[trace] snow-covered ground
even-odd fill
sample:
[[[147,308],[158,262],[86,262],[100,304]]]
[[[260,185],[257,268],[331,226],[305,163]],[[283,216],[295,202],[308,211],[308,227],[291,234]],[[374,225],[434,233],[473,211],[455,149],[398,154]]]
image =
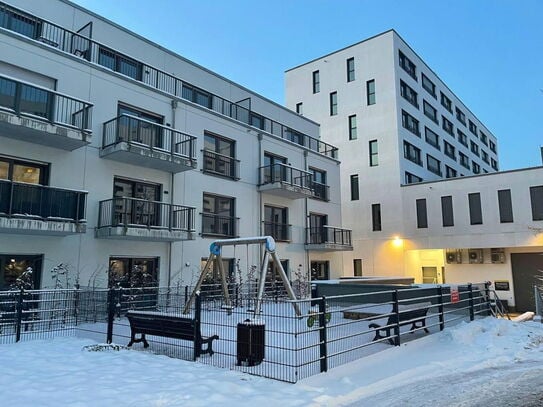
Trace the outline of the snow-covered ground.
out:
[[[2,389],[1,404],[13,406],[207,406],[211,403],[227,406],[267,406],[280,404],[284,406],[478,406],[543,406],[543,324],[531,322],[518,323],[486,318],[470,323],[463,323],[439,333],[433,334],[397,347],[390,346],[385,350],[293,384],[289,384],[205,365],[132,350],[90,352],[82,348],[94,342],[88,338],[60,338],[42,341],[32,341],[0,346],[0,385]]]

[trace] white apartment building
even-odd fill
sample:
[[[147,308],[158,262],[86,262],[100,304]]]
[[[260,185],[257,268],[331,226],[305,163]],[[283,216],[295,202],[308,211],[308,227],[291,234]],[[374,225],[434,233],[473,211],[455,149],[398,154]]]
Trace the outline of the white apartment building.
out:
[[[526,291],[514,291],[511,253],[522,251],[542,251],[541,236],[534,239],[532,235],[542,226],[539,217],[541,194],[541,169],[536,169],[504,174],[498,173],[499,163],[496,138],[393,29],[286,71],[286,105],[300,114],[321,123],[321,138],[340,148],[342,161],[341,171],[342,209],[344,225],[353,229],[353,251],[345,253],[345,276],[380,275],[413,276],[417,282],[460,282],[505,279],[511,284],[499,294],[514,306],[515,296]],[[513,222],[499,222],[498,190],[509,190],[513,197]],[[426,199],[428,206],[428,228],[416,228],[416,203]],[[470,223],[468,204],[477,206],[482,204],[484,227]],[[484,250],[484,266],[476,267],[468,263],[468,255],[477,256],[470,249]],[[454,225],[441,223],[442,216],[434,205],[442,205],[445,212],[454,209]],[[493,254],[502,253],[507,266],[495,266],[490,255],[493,248]],[[446,261],[448,255],[458,251],[465,254],[462,262]],[[536,269],[538,263],[532,259],[530,268]],[[509,236],[503,239],[495,239],[497,235]]]
[[[52,287],[51,269],[62,263],[68,267],[70,281],[64,285],[99,286],[128,281],[164,285],[194,283],[213,239],[241,236],[272,235],[278,243],[277,251],[289,273],[312,270],[312,278],[327,278],[341,275],[344,268],[341,250],[352,250],[350,231],[341,229],[339,166],[337,148],[320,140],[318,124],[68,1],[11,0],[0,4],[0,288],[9,287],[26,267],[32,267],[34,287]],[[261,254],[257,246],[225,249],[224,254],[230,274],[245,273],[253,265],[260,265]]]

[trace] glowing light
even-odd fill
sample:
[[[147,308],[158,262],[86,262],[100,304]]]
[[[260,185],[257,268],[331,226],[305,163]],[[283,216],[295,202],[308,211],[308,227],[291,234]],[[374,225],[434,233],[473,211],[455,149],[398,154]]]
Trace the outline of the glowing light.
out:
[[[395,247],[399,247],[398,248],[403,246],[403,238],[402,240],[399,236],[395,236],[392,242]]]

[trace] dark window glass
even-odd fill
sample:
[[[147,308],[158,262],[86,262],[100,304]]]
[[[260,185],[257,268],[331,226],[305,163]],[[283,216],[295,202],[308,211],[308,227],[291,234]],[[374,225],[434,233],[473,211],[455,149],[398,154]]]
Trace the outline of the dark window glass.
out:
[[[426,126],[425,129],[425,139],[427,143],[428,143],[437,149],[440,150],[439,140],[439,136],[434,132],[428,128]]]
[[[350,176],[351,194],[351,200],[359,200],[359,184],[358,175],[356,174]]]
[[[350,58],[348,59],[347,60],[347,82],[350,82],[355,80],[355,63],[354,58]]]
[[[424,180],[422,178],[415,175],[411,173],[407,172],[405,172],[405,183],[407,184],[409,184],[421,182]]]
[[[493,158],[491,158],[491,166],[494,170],[498,171],[498,165],[497,161]]]
[[[238,177],[237,170],[237,162],[235,158],[235,142],[207,132],[204,132],[204,152],[203,171],[235,179]]]
[[[353,262],[354,276],[362,276],[362,259],[353,259]]]
[[[489,156],[487,152],[483,150],[481,150],[481,155],[482,159],[485,163],[489,164]]]
[[[465,126],[466,124],[466,118],[464,113],[457,107],[455,108],[456,114],[456,116],[457,120]]]
[[[483,223],[482,214],[481,202],[480,193],[469,193],[468,196],[469,209],[470,219],[470,225],[478,225]]]
[[[207,92],[201,89],[192,86],[185,83],[183,83],[182,88],[182,98],[210,109],[212,108],[212,96]],[[246,124],[248,121],[248,116],[245,120]]]
[[[480,165],[474,161],[472,161],[472,170],[474,174],[479,174],[481,171]]]
[[[275,240],[282,241],[290,241],[290,225],[288,225],[288,208],[284,207],[279,207],[264,205],[264,235],[268,236],[272,236]]]
[[[329,200],[329,196],[327,184],[326,185],[327,180],[326,171],[309,167],[309,171],[313,174],[313,185],[314,197],[318,199],[325,200]]]
[[[226,236],[236,236],[237,230],[237,225],[236,218],[234,218],[235,204],[235,198],[219,196],[205,193],[203,195],[202,218],[202,234],[206,234]]]
[[[421,150],[420,149],[405,141],[404,142],[404,157],[409,160],[417,164],[418,165],[422,166],[421,154]]]
[[[400,80],[400,93],[403,98],[418,109],[419,105],[418,104],[418,94],[412,88],[407,85],[404,81]]]
[[[402,110],[402,126],[409,131],[416,135],[420,137],[419,123],[420,122],[408,113],[406,111]]]
[[[402,51],[399,51],[399,64],[413,79],[417,80],[416,67],[414,63],[407,57],[405,55]]]
[[[443,116],[442,117],[442,128],[449,134],[454,137],[454,133],[453,126],[452,122],[451,122]]]
[[[331,92],[330,95],[330,115],[332,116],[337,115],[338,111],[338,107],[337,92]]]
[[[452,103],[450,99],[442,92],[441,93],[441,103],[448,111],[452,113]]]
[[[380,231],[382,230],[381,219],[381,209],[380,204],[372,204],[372,230],[375,231]]]
[[[452,196],[443,196],[442,198],[441,196],[442,217],[442,221],[443,227],[449,227],[454,226],[453,205],[452,200]]]
[[[530,193],[532,212],[532,220],[537,221],[543,220],[543,186],[535,186],[530,188]]]
[[[141,81],[142,73],[142,64],[139,62],[110,49],[100,46],[99,50],[98,61],[99,64],[112,70],[119,72],[136,80]]]
[[[470,169],[470,165],[469,158],[464,154],[460,152],[459,154],[460,162],[461,165],[468,169]]]
[[[465,146],[467,147],[468,145],[468,141],[467,137],[463,132],[458,129],[457,128],[457,133],[459,142]]]
[[[351,115],[348,120],[349,122],[349,140],[356,140],[357,138],[357,120],[356,115]]]
[[[370,80],[366,82],[367,101],[367,105],[372,105],[376,103],[376,95],[375,84],[375,80]]]
[[[446,178],[455,178],[457,175],[457,171],[454,169],[448,166],[446,166]]]
[[[447,142],[445,140],[444,143],[444,153],[450,158],[454,160],[456,160],[456,154],[455,147]]]
[[[303,114],[303,103],[301,102],[296,104],[296,113],[297,113],[301,115]]]
[[[482,143],[488,146],[488,138],[486,134],[481,131],[480,132],[480,139]]]
[[[509,223],[513,222],[513,213],[512,206],[511,191],[508,189],[504,190],[498,190],[498,199],[500,218],[500,223]]]
[[[490,150],[495,153],[496,153],[496,145],[491,139],[489,142]]]
[[[423,106],[423,110],[425,115],[437,124],[438,124],[437,110],[425,100],[424,99]]]
[[[473,123],[470,119],[469,121],[469,128],[470,132],[477,136],[477,127],[474,122]]]
[[[373,141],[369,141],[369,160],[370,166],[378,166],[379,162],[378,161],[378,144],[377,140],[371,140]]]
[[[417,228],[426,228],[428,227],[427,216],[427,212],[426,199],[418,199],[416,200],[417,222]]]
[[[436,93],[435,84],[427,77],[423,74],[422,75],[422,85],[425,90],[431,95],[435,98],[436,97]]]
[[[470,142],[471,150],[475,155],[479,156],[479,146],[473,141]]]
[[[313,93],[319,93],[320,91],[320,74],[318,70],[312,73],[312,85]]]
[[[436,174],[441,176],[442,175],[441,170],[441,162],[435,158],[428,154],[427,155],[427,169],[432,172]]]

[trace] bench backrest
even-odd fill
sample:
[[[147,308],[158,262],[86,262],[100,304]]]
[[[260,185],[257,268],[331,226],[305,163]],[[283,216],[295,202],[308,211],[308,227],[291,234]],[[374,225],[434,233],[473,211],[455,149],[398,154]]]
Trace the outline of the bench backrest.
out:
[[[129,320],[131,328],[136,332],[151,335],[167,337],[194,341],[195,340],[200,340],[201,335],[199,326],[194,319],[180,316],[165,315],[147,314],[130,311],[126,315]]]

